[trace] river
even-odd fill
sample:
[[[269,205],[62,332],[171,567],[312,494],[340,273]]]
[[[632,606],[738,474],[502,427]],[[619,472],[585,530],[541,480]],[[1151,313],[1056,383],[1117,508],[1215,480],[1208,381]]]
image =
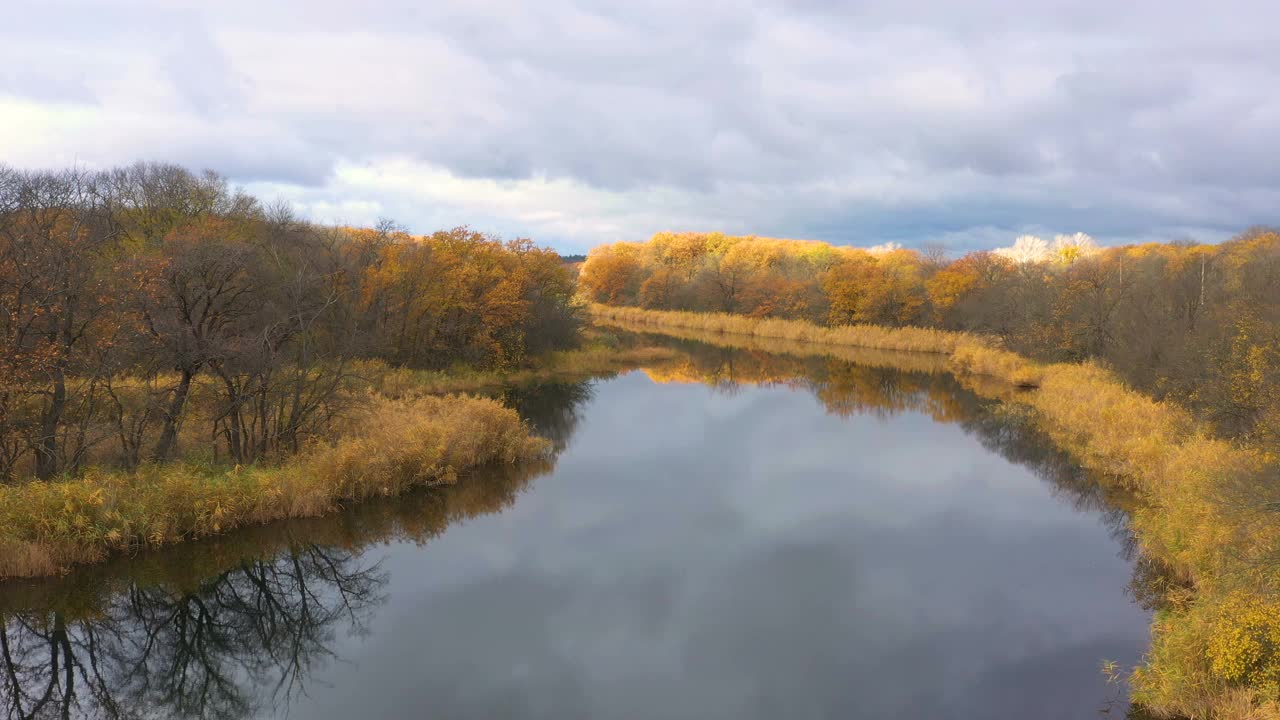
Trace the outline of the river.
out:
[[[1106,659],[1131,668],[1147,646],[1149,613],[1133,599],[1134,564],[1121,499],[1107,498],[1070,459],[1046,444],[1025,419],[919,359],[900,362],[790,356],[680,342],[680,360],[607,378],[512,388],[503,394],[557,449],[545,465],[483,472],[453,485],[362,505],[325,518],[279,523],[78,570],[62,578],[0,585],[0,692],[8,716],[276,718],[523,717],[546,718],[1123,718],[1128,707],[1122,684],[1109,683],[1100,666]]]

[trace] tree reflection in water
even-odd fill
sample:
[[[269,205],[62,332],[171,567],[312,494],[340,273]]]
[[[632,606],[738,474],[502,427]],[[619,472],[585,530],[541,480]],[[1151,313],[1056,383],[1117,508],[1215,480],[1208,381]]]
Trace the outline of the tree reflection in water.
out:
[[[1054,494],[1079,511],[1095,512],[1134,569],[1128,590],[1136,603],[1148,612],[1160,610],[1185,582],[1163,565],[1142,555],[1128,521],[1138,499],[1120,486],[1081,467],[1067,452],[1054,445],[1036,426],[1033,417],[1024,406],[1004,402],[1014,391],[1000,384],[987,384],[980,378],[959,379],[947,372],[945,362],[936,356],[843,348],[820,348],[787,341],[717,335],[710,338],[689,330],[678,340],[668,340],[685,351],[682,360],[648,372],[656,382],[697,382],[730,394],[743,385],[780,385],[811,392],[828,412],[846,417],[863,413],[885,418],[906,411],[925,413],[938,422],[958,424],[985,447],[1009,461],[1027,468],[1050,487]],[[1145,718],[1142,708],[1128,708],[1127,717]],[[646,335],[646,342],[658,343],[660,336]]]
[[[500,396],[504,403],[517,411],[537,435],[551,441],[554,452],[559,453],[567,447],[570,438],[581,420],[581,407],[593,397],[593,383],[588,381],[576,382],[546,382],[508,388]]]
[[[531,479],[552,469],[551,461],[495,469],[452,485],[363,504],[332,516],[249,528],[205,542],[197,542],[81,570],[65,578],[0,585],[0,692],[6,718],[83,718],[201,717],[231,719],[252,716],[267,706],[281,707],[305,691],[312,672],[337,659],[330,647],[338,632],[360,633],[385,596],[386,574],[364,551],[370,545],[393,541],[423,542],[443,532],[452,522],[507,509]]]
[[[862,350],[855,348],[825,348],[820,352],[800,343],[756,338],[737,340],[738,346],[721,345],[733,337],[715,336],[713,344],[695,339],[692,332],[673,342],[685,353],[681,360],[646,371],[654,381],[700,383],[729,394],[744,385],[777,385],[810,392],[829,413],[845,417],[863,414],[886,418],[906,411],[927,414],[939,423],[956,423],[989,450],[1031,471],[1053,488],[1053,492],[1078,510],[1098,512],[1129,560],[1137,551],[1127,520],[1134,499],[1089,473],[1037,429],[1030,414],[1018,405],[1002,402],[1015,391],[1002,385],[985,386],[980,378],[961,380],[950,374],[942,357],[928,354]],[[649,343],[659,342],[658,336],[645,336]]]
[[[250,560],[205,581],[192,592],[179,592],[169,587],[132,585],[127,592],[112,596],[94,615],[73,619],[59,609],[49,613],[21,613],[9,616],[0,631],[5,693],[9,698],[9,718],[67,717],[139,717],[154,714],[237,719],[251,714],[259,697],[285,701],[304,690],[309,671],[332,656],[327,647],[337,626],[359,629],[371,610],[381,601],[385,575],[350,550],[299,543],[271,560]]]

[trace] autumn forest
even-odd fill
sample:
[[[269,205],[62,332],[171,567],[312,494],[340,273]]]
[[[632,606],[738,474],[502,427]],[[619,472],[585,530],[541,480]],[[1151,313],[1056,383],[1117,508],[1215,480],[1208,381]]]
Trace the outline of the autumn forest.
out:
[[[643,243],[618,243],[595,248],[582,269],[582,290],[593,302],[650,309],[734,313],[759,318],[793,319],[834,326],[857,324],[928,327],[998,337],[1003,347],[1041,361],[1102,361],[1142,391],[1192,408],[1226,437],[1248,438],[1280,450],[1280,394],[1267,391],[1280,381],[1280,232],[1256,228],[1218,246],[1184,242],[1100,248],[1085,236],[1062,236],[1051,244],[1033,237],[1020,238],[1011,248],[950,258],[939,249],[919,251],[890,246],[867,250],[815,242],[691,233],[662,233]]]

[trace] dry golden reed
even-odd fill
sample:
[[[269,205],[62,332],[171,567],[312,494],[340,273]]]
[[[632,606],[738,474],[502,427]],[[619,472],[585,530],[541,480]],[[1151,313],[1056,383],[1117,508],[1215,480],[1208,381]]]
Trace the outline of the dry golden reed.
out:
[[[940,354],[947,357],[953,369],[961,373],[997,377],[1021,386],[1033,387],[1039,384],[1041,370],[1039,365],[1016,354],[996,348],[992,341],[969,333],[914,327],[893,328],[870,325],[827,327],[806,321],[751,317],[726,313],[706,313],[652,310],[592,304],[588,310],[597,321],[626,323],[632,328],[678,328],[709,334],[725,334],[808,343],[825,346],[862,348],[873,350]]]
[[[752,317],[727,313],[707,313],[653,310],[593,304],[588,308],[593,317],[659,327],[678,327],[714,333],[730,333],[780,339],[891,350],[943,353],[951,353],[957,344],[970,336],[966,334],[923,328],[901,328],[893,329],[870,325],[858,325],[830,328],[803,321]]]
[[[339,504],[402,493],[411,487],[453,482],[461,472],[490,463],[511,463],[540,456],[547,452],[546,442],[533,436],[515,412],[494,400],[465,396],[425,397],[402,400],[375,398],[354,424],[359,429],[333,444],[316,444],[281,465],[213,469],[190,464],[148,465],[133,473],[91,469],[78,478],[55,482],[35,482],[0,488],[0,577],[52,574],[75,564],[100,560],[111,552],[158,545],[220,533],[236,527],[286,518],[318,516]]]
[[[480,370],[462,367],[446,370],[422,370],[403,367],[393,367],[379,360],[365,360],[353,363],[351,372],[365,381],[370,388],[385,396],[399,398],[460,392],[480,392],[511,385],[556,378],[582,377],[614,372],[645,364],[674,358],[678,354],[671,349],[656,347],[613,348],[595,342],[574,350],[552,352],[540,359],[535,367],[510,370]]]

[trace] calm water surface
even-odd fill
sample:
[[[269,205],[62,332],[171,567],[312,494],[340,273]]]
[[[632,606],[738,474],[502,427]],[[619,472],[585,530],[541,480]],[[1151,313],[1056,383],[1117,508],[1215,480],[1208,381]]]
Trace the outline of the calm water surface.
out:
[[[363,506],[330,518],[279,524],[82,570],[60,580],[0,585],[3,634],[0,691],[8,716],[386,718],[417,717],[658,718],[1080,718],[1125,715],[1124,694],[1098,671],[1102,660],[1135,664],[1147,643],[1147,614],[1132,601],[1123,514],[1109,508],[1082,473],[1019,422],[962,389],[950,377],[692,346],[689,357],[668,367],[601,380],[512,390],[506,395],[560,449],[548,466],[487,473],[454,486]]]

